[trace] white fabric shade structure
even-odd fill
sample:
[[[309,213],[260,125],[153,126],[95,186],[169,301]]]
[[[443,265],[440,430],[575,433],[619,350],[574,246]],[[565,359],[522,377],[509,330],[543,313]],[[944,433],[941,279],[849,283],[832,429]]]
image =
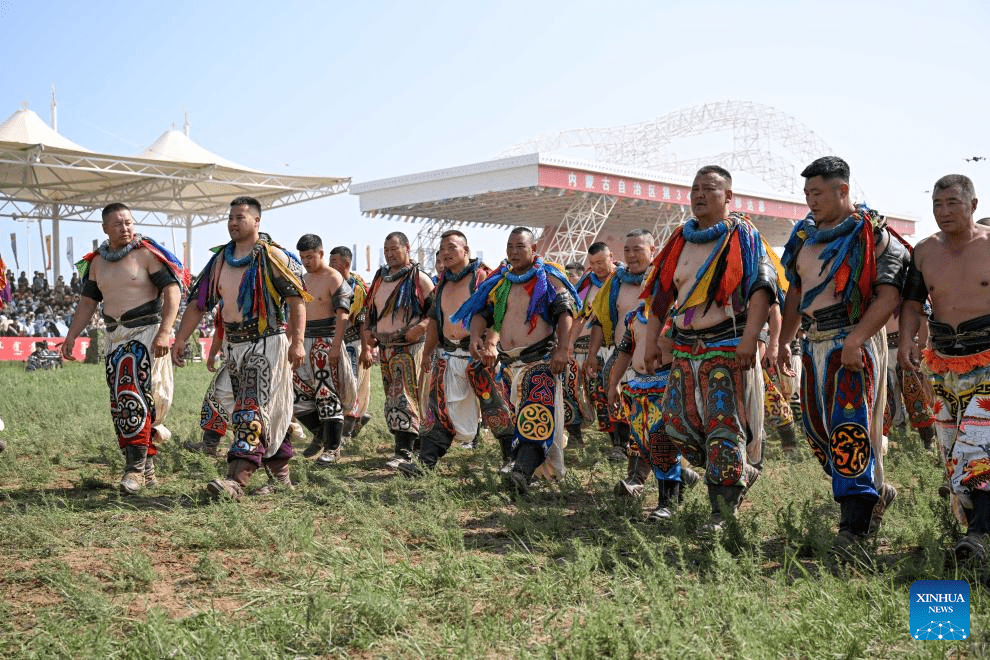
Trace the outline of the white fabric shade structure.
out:
[[[100,222],[100,209],[111,202],[123,202],[133,209],[136,224],[186,229],[187,263],[193,228],[225,220],[230,200],[242,194],[257,198],[266,210],[282,207],[346,192],[351,180],[346,177],[314,177],[266,173],[236,164],[199,146],[180,130],[170,129],[136,157],[94,153],[60,135],[33,112],[25,108],[17,111],[0,126],[0,216],[52,221],[54,249],[59,250],[58,224],[61,220]],[[53,275],[57,280],[59,260],[53,259]]]

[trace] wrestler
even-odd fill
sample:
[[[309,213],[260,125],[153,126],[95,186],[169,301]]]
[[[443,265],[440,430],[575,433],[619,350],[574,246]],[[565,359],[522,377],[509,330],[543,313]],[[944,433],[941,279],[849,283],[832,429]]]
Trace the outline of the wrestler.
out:
[[[795,225],[782,259],[789,283],[783,313],[778,360],[781,371],[791,374],[789,345],[800,325],[803,330],[801,396],[805,434],[812,451],[831,480],[833,497],[840,505],[839,529],[832,550],[841,556],[852,553],[868,535],[878,529],[884,512],[896,495],[896,489],[884,481],[882,431],[887,351],[883,326],[900,302],[900,291],[907,265],[907,250],[886,227],[886,219],[864,205],[855,206],[849,196],[849,167],[840,157],[828,156],[815,160],[801,174],[806,179],[804,193],[811,213]]]
[[[939,231],[916,244],[904,288],[904,301],[899,323],[899,362],[905,372],[919,370],[919,345],[912,341],[919,328],[926,299],[930,299],[932,311],[928,322],[931,348],[924,350],[924,368],[930,375],[936,399],[935,430],[952,496],[953,510],[968,530],[954,548],[958,559],[986,563],[990,549],[990,365],[990,262],[990,231],[973,220],[978,201],[972,181],[967,176],[952,174],[939,179],[933,187],[933,212]]]
[[[163,423],[173,398],[173,369],[167,357],[171,330],[178,312],[181,295],[182,264],[176,257],[152,239],[136,234],[130,209],[122,203],[112,203],[102,210],[102,227],[108,238],[97,251],[86,255],[77,265],[82,283],[81,296],[61,349],[63,359],[74,360],[72,350],[76,339],[90,321],[100,301],[107,331],[107,344],[105,361],[110,397],[110,408],[120,447],[125,457],[124,475],[119,485],[122,494],[135,494],[144,486],[156,485],[154,463],[158,442],[167,440],[172,435]]]
[[[674,320],[673,361],[662,404],[665,431],[691,465],[704,467],[712,515],[699,531],[707,534],[723,529],[725,511],[733,518],[745,494],[759,476],[762,459],[763,393],[762,369],[757,356],[757,338],[767,319],[769,306],[777,301],[777,276],[760,235],[745,215],[728,211],[733,198],[731,174],[717,165],[701,167],[694,179],[690,195],[693,217],[675,231],[653,262],[653,268],[643,287],[643,295],[650,303],[645,363],[653,370],[659,359],[657,339],[668,315]]]
[[[223,343],[224,331],[221,313],[214,316],[215,328],[206,362],[207,369],[214,375],[205,395],[201,409],[200,424],[203,439],[199,443],[188,442],[184,445],[186,449],[212,457],[220,457],[220,441],[226,434],[230,421],[230,413],[235,403],[229,369],[224,361],[217,367],[217,358]]]
[[[795,431],[794,412],[787,395],[783,391],[783,384],[776,365],[777,359],[781,312],[779,306],[771,306],[767,325],[758,337],[761,360],[764,367],[763,373],[764,389],[764,430],[768,426],[774,427],[780,440],[783,453],[786,457],[792,457],[796,454],[797,442]],[[766,432],[764,432],[764,442],[766,442]],[[778,287],[782,283],[778,280]]]
[[[548,478],[563,475],[564,416],[561,377],[567,367],[569,356],[568,338],[575,312],[576,292],[558,266],[546,262],[536,254],[534,236],[528,228],[516,227],[510,233],[507,243],[507,261],[480,285],[450,320],[471,328],[470,343],[472,356],[490,369],[500,362],[510,383],[510,396],[514,417],[514,432],[512,448],[513,467],[504,475],[508,486],[514,493],[527,494],[531,480],[538,468]]]
[[[420,394],[417,380],[426,330],[430,315],[434,285],[429,275],[410,259],[409,239],[401,232],[392,232],[386,236],[384,244],[385,265],[376,274],[369,289],[365,305],[367,319],[362,331],[361,363],[369,369],[372,363],[372,349],[377,345],[385,394],[385,418],[394,437],[395,451],[386,462],[387,467],[397,470],[399,463],[410,460],[418,443],[421,418]]]
[[[892,428],[896,426],[902,428],[907,421],[918,433],[926,449],[931,449],[935,442],[934,394],[927,376],[916,370],[904,370],[899,363],[897,357],[899,342],[900,307],[885,324],[887,338],[888,358],[886,377],[886,402],[883,423],[883,435],[889,436]],[[919,327],[918,336],[912,339],[921,346],[926,346],[928,342],[928,328],[926,323]],[[923,308],[923,314],[927,317],[930,310]]]
[[[589,343],[589,355],[596,355],[595,359],[588,359],[585,363],[586,376],[590,378],[600,378],[607,388],[611,381],[617,355],[614,350],[602,368],[596,356],[602,344],[613,348],[626,332],[626,319],[637,307],[643,280],[656,250],[654,238],[650,232],[644,229],[634,229],[626,235],[624,250],[625,265],[619,265],[590,303],[588,313],[591,319],[591,331]],[[630,425],[622,407],[610,407],[609,420],[612,426],[613,451],[609,460],[627,460],[627,477],[616,485],[615,494],[621,497],[630,493],[630,488],[641,489],[650,473],[649,459],[640,455],[636,445],[630,446]],[[632,374],[622,373],[617,382],[624,383]]]
[[[588,249],[589,268],[575,286],[582,311],[572,324],[571,340],[573,357],[569,363],[565,386],[565,404],[567,408],[566,427],[569,445],[583,446],[582,427],[597,419],[599,430],[610,435],[613,428],[609,418],[609,408],[604,384],[600,378],[601,366],[611,353],[605,345],[600,347],[595,357],[598,368],[593,377],[589,376],[584,369],[587,360],[591,331],[589,323],[589,303],[593,300],[604,283],[615,271],[617,264],[613,262],[610,248],[603,242],[594,242]]]
[[[661,366],[654,370],[647,366],[645,358],[646,352],[647,314],[645,301],[638,301],[638,305],[625,319],[625,333],[616,345],[616,357],[609,383],[609,403],[610,407],[623,406],[631,431],[631,441],[641,459],[653,473],[658,483],[658,505],[647,517],[648,522],[658,522],[671,519],[673,509],[682,498],[682,487],[700,481],[700,475],[689,468],[681,465],[681,455],[676,446],[667,435],[664,428],[661,404],[668,380],[672,358],[669,326],[659,339]],[[634,480],[628,478],[618,484],[631,496],[639,495],[646,480]],[[626,370],[631,367],[633,376],[625,380]]]
[[[227,226],[231,241],[218,249],[191,286],[186,306],[172,349],[172,361],[178,366],[184,366],[183,346],[206,312],[217,307],[224,324],[223,351],[234,397],[230,417],[234,440],[227,453],[227,477],[213,480],[206,487],[211,495],[239,499],[257,468],[264,466],[278,484],[291,488],[288,463],[293,454],[290,431],[293,403],[292,370],[299,367],[304,359],[305,303],[312,300],[290,262],[295,258],[260,231],[261,205],[255,198],[238,196],[231,202]]]
[[[343,432],[345,438],[355,438],[370,419],[367,411],[370,400],[370,369],[360,363],[361,343],[361,328],[366,318],[364,307],[368,289],[367,284],[359,274],[351,269],[353,255],[351,250],[345,246],[337,246],[330,251],[329,265],[342,275],[344,280],[352,288],[353,298],[349,314],[349,322],[344,334],[343,342],[357,385],[355,400],[352,407],[345,411]]]
[[[303,457],[310,458],[319,454],[316,465],[329,466],[339,459],[344,423],[344,409],[350,410],[354,404],[356,384],[349,359],[342,345],[353,299],[353,292],[339,271],[330,267],[325,260],[322,239],[314,234],[304,234],[295,245],[306,272],[302,280],[313,299],[306,303],[306,324],[304,342],[307,358],[292,374],[295,399],[293,410],[295,418],[313,434],[313,440],[303,452]]]
[[[469,444],[477,434],[479,416],[499,442],[504,462],[509,462],[514,429],[503,384],[496,382],[495,365],[489,366],[471,356],[469,332],[461,324],[450,322],[450,316],[456,312],[490,274],[490,270],[476,258],[470,259],[470,249],[463,233],[455,229],[442,233],[439,253],[441,257],[440,279],[434,294],[434,303],[428,326],[422,371],[430,377],[418,463],[404,462],[399,464],[398,469],[409,477],[423,474],[420,464],[427,469],[433,469],[455,440]],[[426,355],[432,355],[437,346],[435,360],[428,360]]]

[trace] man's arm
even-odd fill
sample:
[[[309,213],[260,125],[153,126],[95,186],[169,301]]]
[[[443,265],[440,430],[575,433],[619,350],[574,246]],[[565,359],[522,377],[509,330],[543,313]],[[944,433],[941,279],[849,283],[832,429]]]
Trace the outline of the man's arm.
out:
[[[75,340],[84,329],[90,321],[97,308],[98,302],[90,297],[85,296],[81,296],[77,305],[74,311],[72,321],[60,349],[63,358],[69,360],[76,360],[72,355],[72,350]]]
[[[747,320],[742,338],[736,350],[736,359],[740,368],[744,370],[752,368],[756,362],[757,344],[759,334],[767,320],[770,306],[770,292],[765,289],[759,289],[750,296],[747,308]]]
[[[287,336],[289,340],[288,360],[294,369],[299,367],[305,359],[304,336],[306,321],[306,310],[304,300],[299,296],[291,296],[284,299],[288,307]]]
[[[791,365],[790,345],[795,337],[800,326],[801,317],[798,310],[801,297],[801,289],[795,284],[791,284],[785,296],[778,341],[777,366],[779,372],[790,377],[795,375]]]
[[[615,407],[618,403],[620,394],[619,385],[621,379],[625,372],[629,367],[632,357],[631,353],[617,351],[615,359],[610,374],[607,391],[608,403],[609,407]]]
[[[552,373],[556,374],[560,374],[565,372],[568,366],[571,348],[565,341],[559,341],[552,354],[550,364]],[[557,338],[567,338],[570,334],[573,318],[569,312],[562,312],[558,317],[556,325]]]
[[[198,326],[206,310],[200,310],[194,301],[188,301],[171,348],[171,359],[175,365],[181,367],[185,365],[184,352],[185,346],[188,339]]]
[[[471,336],[470,343],[470,352],[475,359],[480,360],[487,368],[493,368],[497,360],[497,351],[496,347],[498,336],[494,331],[489,331],[487,320],[480,314],[475,314],[470,323]]]
[[[598,353],[603,343],[604,338],[602,326],[597,323],[594,323],[589,334],[589,344],[588,353],[584,365],[585,372],[590,376],[594,376],[602,369],[602,365],[598,356]]]
[[[427,326],[421,364],[421,371],[426,372],[432,370],[432,357],[435,350],[439,343],[438,323],[435,318],[430,318]]]
[[[423,318],[415,324],[409,327],[405,333],[405,341],[412,343],[417,342],[424,337],[431,317],[430,309],[425,309]],[[429,299],[435,287],[431,279],[423,273],[419,273],[420,285],[424,293],[424,300]]]
[[[851,332],[844,340],[841,358],[843,367],[857,371],[861,370],[865,367],[861,348],[864,344],[885,325],[890,316],[901,302],[900,292],[896,286],[883,284],[876,287],[876,294],[868,309],[856,324]]]
[[[764,364],[768,367],[774,367],[776,370],[777,356],[779,349],[779,337],[781,326],[781,311],[778,305],[771,305],[768,316],[768,338],[766,350],[764,357]]]
[[[645,336],[644,357],[644,361],[648,370],[656,370],[661,366],[662,360],[662,353],[659,343],[662,330],[669,314],[669,310],[662,315],[658,315],[651,313],[648,319]]]
[[[914,371],[918,371],[920,364],[920,348],[919,343],[915,341],[915,335],[919,333],[919,329],[922,324],[923,308],[922,303],[912,300],[903,300],[901,312],[898,322],[898,361],[902,368]]]
[[[162,320],[158,330],[152,342],[152,350],[155,358],[168,356],[170,348],[169,342],[180,304],[181,290],[177,282],[167,286],[161,290],[162,302]]]

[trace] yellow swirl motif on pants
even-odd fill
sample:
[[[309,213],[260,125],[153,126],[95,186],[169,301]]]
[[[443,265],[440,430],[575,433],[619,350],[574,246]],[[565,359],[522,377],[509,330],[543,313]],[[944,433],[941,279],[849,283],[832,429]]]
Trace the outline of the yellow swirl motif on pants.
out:
[[[517,420],[517,431],[520,437],[527,440],[544,442],[552,438],[554,427],[553,414],[549,407],[542,404],[530,403],[520,410]]]

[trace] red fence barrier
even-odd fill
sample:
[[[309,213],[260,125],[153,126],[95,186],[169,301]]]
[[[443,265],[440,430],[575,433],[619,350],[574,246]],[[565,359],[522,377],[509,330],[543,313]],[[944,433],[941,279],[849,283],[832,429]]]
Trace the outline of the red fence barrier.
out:
[[[25,361],[33,351],[35,342],[47,342],[49,350],[58,350],[64,339],[57,337],[6,337],[0,336],[0,361]],[[73,355],[78,361],[83,361],[91,339],[87,337],[79,337],[73,347]],[[213,338],[200,338],[200,343],[203,349],[204,358],[208,354]]]

